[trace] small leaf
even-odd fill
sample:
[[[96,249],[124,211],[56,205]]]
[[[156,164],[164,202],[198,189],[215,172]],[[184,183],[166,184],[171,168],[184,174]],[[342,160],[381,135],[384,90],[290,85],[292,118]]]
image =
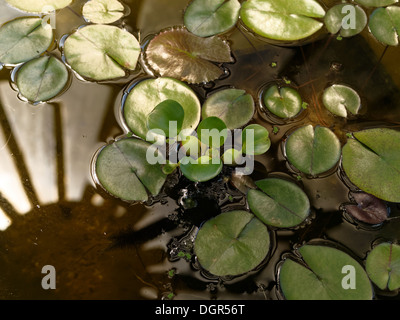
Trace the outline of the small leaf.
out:
[[[384,7],[398,2],[398,0],[355,0],[355,2],[368,7]]]
[[[119,1],[115,0],[90,0],[84,4],[82,11],[84,18],[90,22],[98,24],[109,24],[119,20],[123,17],[124,13],[124,7]]]
[[[242,149],[243,153],[250,155],[259,155],[263,154],[268,151],[271,145],[271,142],[269,138],[269,133],[267,129],[260,125],[256,124],[253,124],[248,126],[243,130],[242,135]]]
[[[357,114],[361,105],[361,100],[357,92],[348,86],[335,84],[327,88],[324,92],[322,97],[324,105],[330,112],[338,116],[345,117],[348,115],[347,111],[354,115]]]
[[[386,45],[393,46],[397,46],[399,42],[398,38],[400,31],[400,7],[396,6],[388,6],[390,7],[376,9],[370,16],[369,27],[371,32],[376,39]]]
[[[55,10],[62,9],[66,7],[71,4],[72,0],[6,0],[10,5],[18,9],[26,12],[37,13],[48,13]]]
[[[197,129],[198,138],[202,143],[206,145],[214,148],[218,148],[224,144],[228,134],[227,128],[224,122],[220,119],[216,117],[209,117],[201,121]]]
[[[184,111],[181,105],[177,102],[169,99],[164,101],[157,105],[154,109],[148,116],[147,125],[150,130],[161,130],[165,133],[166,137],[176,137],[179,133],[182,128],[183,121],[184,117]],[[177,130],[174,130],[171,128],[175,128]],[[170,128],[172,131],[171,133]]]
[[[167,163],[162,166],[162,172],[166,175],[168,175],[174,172],[177,167],[179,167],[179,163],[173,163],[169,161],[167,161]]]
[[[335,6],[329,9],[324,19],[325,24],[328,30],[331,34],[335,34],[339,33],[343,37],[351,37],[356,35],[363,31],[367,24],[368,19],[366,13],[361,7],[352,5],[347,3],[343,3]],[[355,19],[351,16],[353,20],[347,21],[346,18],[349,14],[354,12],[350,10],[354,10],[355,15]],[[352,22],[355,25],[351,25]]]
[[[196,182],[202,182],[210,180],[216,177],[221,171],[223,166],[222,161],[218,158],[213,159],[207,156],[202,156],[196,160],[190,157],[184,157],[180,162],[180,168],[184,176],[190,180]]]
[[[222,157],[224,164],[228,165],[232,165],[234,166],[242,162],[242,152],[236,149],[234,149],[232,148],[225,151]]]
[[[365,193],[352,193],[353,198],[357,203],[357,205],[352,205],[350,204],[345,206],[345,210],[352,216],[358,220],[372,225],[381,223],[385,221],[388,217],[388,213],[387,208],[384,202],[377,198],[369,194]]]
[[[294,117],[301,111],[302,107],[302,101],[301,97],[298,92],[294,89],[289,87],[284,87],[279,89],[277,85],[272,85],[263,95],[263,102],[267,109],[275,115],[281,118],[290,118]]]

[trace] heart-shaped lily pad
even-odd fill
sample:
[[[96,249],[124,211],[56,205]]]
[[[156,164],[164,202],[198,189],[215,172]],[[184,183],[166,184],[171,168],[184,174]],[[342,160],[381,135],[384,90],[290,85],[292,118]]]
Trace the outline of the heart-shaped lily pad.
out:
[[[354,36],[358,34],[363,31],[367,24],[368,19],[366,13],[361,7],[349,4],[350,3],[343,3],[335,6],[328,10],[325,16],[324,20],[326,27],[331,34],[339,34],[343,37],[349,37]]]
[[[136,38],[130,33],[115,26],[103,25],[89,25],[79,29],[67,38],[64,45],[64,54],[67,62],[77,73],[86,78],[97,81],[114,79],[126,76],[126,70],[135,70],[141,50],[140,46]]]
[[[190,180],[196,182],[202,182],[210,180],[216,177],[221,171],[223,166],[222,161],[218,158],[212,158],[208,156],[202,156],[197,159],[194,159],[190,157],[184,157],[180,162],[180,168],[184,176]]]
[[[241,6],[238,0],[193,0],[189,5],[185,11],[184,18],[184,23],[188,30],[197,36],[206,37],[222,33],[232,28],[238,20],[239,16],[239,11]]]
[[[345,117],[348,115],[347,111],[354,115],[358,113],[361,105],[361,100],[357,92],[353,89],[349,87],[344,85],[335,84],[325,89],[322,98],[324,106],[332,113],[338,116]]]
[[[371,32],[376,39],[386,45],[397,46],[399,42],[398,38],[400,33],[400,7],[396,6],[388,6],[390,7],[376,9],[370,16],[369,27]]]
[[[385,203],[381,200],[367,193],[358,192],[351,194],[357,204],[351,204],[345,205],[345,210],[352,216],[356,219],[365,223],[372,224],[370,225],[380,224],[385,221],[388,217],[388,211]]]
[[[95,169],[96,175],[103,188],[113,195],[121,199],[128,201],[144,201],[148,200],[148,193],[155,195],[159,193],[166,179],[166,175],[162,172],[162,168],[161,164],[150,164],[147,160],[146,155],[151,145],[144,141],[134,138],[125,138],[111,144],[103,148],[98,155],[96,160]]]
[[[30,61],[21,66],[17,73],[16,82],[19,91],[23,97],[34,103],[41,102],[49,100],[59,94],[65,87],[68,82],[69,74],[65,64],[55,57],[49,56],[43,56]]]
[[[374,128],[353,133],[354,139],[349,139],[347,143],[343,148],[343,159],[342,163],[344,171],[352,183],[362,190],[384,200],[394,202],[400,202],[400,132],[392,129],[382,128]]]
[[[325,12],[321,5],[314,0],[248,0],[243,3],[240,13],[241,18],[246,26],[256,33],[264,37],[271,39],[285,41],[293,41],[303,39],[312,35],[322,28],[323,23],[314,18],[324,18]]]
[[[208,82],[219,78],[224,73],[222,69],[213,62],[232,62],[231,51],[228,43],[217,36],[206,38],[196,36],[184,29],[175,29],[162,32],[151,40],[146,50],[146,59],[151,68],[157,72],[160,76],[172,77],[190,83],[199,83]]]
[[[123,17],[124,13],[124,6],[117,0],[91,0],[86,2],[82,9],[82,14],[86,20],[93,23],[100,24],[109,24],[119,20]]]
[[[339,160],[341,153],[341,145],[339,140],[331,130],[325,127],[317,126],[314,129],[312,125],[308,125],[298,129],[289,136],[285,146],[287,158],[292,165],[302,172],[312,176],[316,176],[329,170],[335,166]]]
[[[367,7],[384,7],[398,2],[398,0],[355,0],[355,2],[356,2]]]
[[[362,267],[356,260],[346,253],[338,249],[327,246],[307,244],[299,248],[298,252],[301,256],[303,261],[295,261],[288,257],[281,266],[279,274],[279,282],[280,288],[284,296],[288,300],[371,300],[373,296],[372,286],[366,273]]]
[[[281,118],[290,118],[294,117],[301,111],[302,107],[302,99],[299,93],[295,89],[288,87],[284,87],[280,88],[276,85],[272,85],[263,95],[263,102],[266,108],[272,113],[277,116]]]
[[[260,125],[256,124],[252,124],[244,128],[242,135],[242,150],[244,154],[251,155],[259,155],[263,154],[268,151],[271,145],[271,141],[269,137],[269,133],[267,129]]]
[[[261,191],[252,189],[248,191],[247,198],[251,211],[263,222],[268,225],[281,228],[287,228],[296,226],[303,222],[308,216],[310,212],[310,203],[308,198],[304,191],[294,183],[282,179],[274,178],[269,178],[254,182]]]
[[[368,255],[366,261],[366,270],[368,275],[372,282],[376,284],[381,290],[387,289],[392,291],[400,288],[400,246],[392,243],[381,243],[372,249],[372,250]]]
[[[30,60],[39,56],[49,48],[53,42],[53,33],[52,29],[44,26],[42,19],[29,17],[29,18],[24,17],[22,18],[18,18],[4,24],[0,29],[0,63],[13,65]]]
[[[198,138],[202,143],[206,145],[214,148],[218,148],[224,144],[226,139],[228,135],[227,127],[223,120],[217,117],[209,117],[201,121],[197,129]]]
[[[234,276],[243,274],[252,270],[258,266],[266,257],[270,248],[270,237],[267,227],[252,214],[245,211],[229,211],[221,214],[209,220],[202,226],[197,235],[195,241],[194,251],[201,266],[213,274],[219,276]]]
[[[6,0],[7,3],[16,8],[26,12],[39,13],[47,13],[56,10],[64,8],[71,4],[72,0]]]

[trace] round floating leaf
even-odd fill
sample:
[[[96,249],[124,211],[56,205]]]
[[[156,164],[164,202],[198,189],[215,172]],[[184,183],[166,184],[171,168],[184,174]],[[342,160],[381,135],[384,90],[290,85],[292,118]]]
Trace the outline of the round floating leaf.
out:
[[[16,64],[30,60],[39,56],[49,48],[53,42],[53,30],[49,27],[44,27],[43,20],[39,18],[27,18],[18,18],[6,23],[0,29],[0,63],[7,64]]]
[[[232,211],[223,213],[208,221],[203,225],[196,236],[194,250],[200,265],[211,273],[218,276],[234,276],[243,274],[252,270],[258,266],[266,257],[269,251],[270,245],[270,239],[268,230],[266,226],[250,213],[245,211]]]
[[[173,137],[177,136],[182,128],[183,121],[184,117],[184,110],[180,104],[174,100],[165,100],[156,106],[152,112],[148,116],[147,125],[150,130],[161,130],[165,133],[166,137]],[[169,132],[171,128],[172,132]],[[172,129],[175,128],[176,130]]]
[[[184,117],[182,127],[183,130],[194,131],[200,120],[201,108],[200,101],[192,89],[178,80],[170,78],[158,78],[156,79],[147,79],[140,82],[131,90],[126,99],[123,112],[125,121],[129,129],[135,134],[145,139],[148,131],[147,124],[147,119],[149,115],[158,104],[166,100],[173,100],[180,104],[184,111]]]
[[[200,141],[206,145],[214,148],[218,148],[224,144],[228,134],[226,124],[220,118],[214,117],[209,117],[201,121],[197,129],[197,134]]]
[[[358,220],[372,225],[381,223],[385,221],[388,217],[388,211],[385,203],[381,200],[369,194],[357,192],[358,193],[352,193],[352,196],[357,203],[358,204],[350,204],[345,206],[345,210],[352,216]]]
[[[212,94],[206,100],[202,108],[202,117],[205,118],[214,116],[223,120],[228,128],[231,130],[244,126],[252,119],[255,109],[253,97],[244,90],[236,89],[225,89]]]
[[[242,149],[243,153],[250,155],[259,155],[263,154],[268,151],[271,145],[271,142],[269,138],[269,133],[267,129],[260,125],[256,124],[253,124],[248,126],[243,130],[242,135]]]
[[[114,79],[122,77],[126,75],[126,69],[135,70],[141,49],[137,40],[133,35],[126,31],[114,26],[102,25],[90,25],[79,29],[67,38],[64,45],[64,53],[67,63],[79,74],[84,77],[97,81]]]
[[[238,20],[239,16],[239,11],[241,6],[238,0],[193,0],[187,8],[184,15],[184,23],[188,30],[197,36],[206,37],[222,33],[232,28]]]
[[[317,126],[315,130],[311,124],[298,129],[288,137],[286,144],[286,154],[289,161],[292,165],[302,172],[314,176],[323,173],[334,167],[339,160],[341,153],[341,147],[340,142],[334,133],[329,128]]]
[[[304,245],[297,250],[301,254],[304,264],[296,262],[290,258],[286,259],[280,268],[279,277],[280,288],[287,300],[371,300],[373,296],[372,287],[367,275],[361,265],[347,253],[332,247],[317,245]]]
[[[66,7],[71,4],[72,0],[6,0],[7,3],[16,8],[26,12],[39,13],[46,13]]]
[[[82,13],[85,19],[93,23],[104,24],[109,24],[119,20],[119,19],[123,17],[124,13],[124,7],[119,1],[115,0],[91,0],[86,2],[82,9]]]
[[[347,143],[343,148],[343,168],[350,181],[362,190],[379,198],[387,201],[396,202],[400,202],[400,191],[400,132],[391,129],[381,128],[374,128],[353,133],[355,139],[349,139]]]
[[[372,250],[368,255],[366,261],[366,270],[368,275],[372,282],[373,282],[382,290],[388,289],[392,291],[400,288],[400,246],[395,244],[389,243],[382,243],[372,249]]]
[[[208,82],[219,78],[224,73],[222,69],[212,62],[232,62],[231,52],[228,43],[216,36],[207,38],[198,37],[184,29],[176,29],[168,31],[162,32],[151,40],[146,50],[146,59],[151,68],[162,76],[173,77],[189,83],[197,83]]]
[[[361,105],[361,100],[357,92],[348,86],[335,84],[327,88],[324,92],[322,97],[324,105],[330,112],[338,116],[345,117],[348,115],[347,110],[352,114],[357,114]]]
[[[196,159],[196,160],[190,157],[184,157],[180,162],[180,168],[184,176],[190,180],[196,182],[202,182],[210,180],[216,177],[221,171],[223,166],[222,161],[218,158],[213,159],[208,156],[203,156]]]
[[[367,24],[368,19],[366,13],[361,7],[352,5],[347,3],[343,3],[335,6],[329,9],[324,19],[325,24],[328,30],[331,34],[335,34],[339,33],[343,37],[350,37],[355,35],[363,31]]]
[[[251,211],[264,223],[275,227],[286,228],[292,227],[300,224],[308,217],[310,210],[310,203],[308,197],[300,187],[293,183],[282,179],[272,178],[267,178],[269,179],[260,180],[255,183],[262,191],[252,189],[248,191],[247,198]]]
[[[355,2],[368,7],[384,7],[398,2],[398,0],[355,0]]]
[[[240,13],[241,18],[246,26],[256,33],[262,36],[270,39],[286,41],[293,41],[303,39],[308,37],[320,30],[323,25],[323,23],[313,18],[323,18],[325,14],[324,9],[315,0],[248,0],[243,3]]]
[[[54,57],[48,56],[42,56],[44,57],[37,58],[30,61],[21,66],[17,73],[16,83],[20,93],[31,102],[40,102],[49,100],[59,94],[65,87],[68,81],[69,76],[67,68],[61,61]]]
[[[297,115],[301,111],[302,107],[302,99],[299,93],[295,89],[288,87],[284,87],[279,89],[277,85],[272,85],[263,95],[263,102],[269,111],[275,115],[281,118],[291,118]]]
[[[400,30],[400,7],[396,6],[391,6],[386,8],[378,8],[371,14],[369,23],[369,27],[371,32],[377,40],[381,42],[386,45],[397,46],[399,42],[398,38]]]
[[[148,199],[148,192],[154,195],[159,193],[166,179],[166,175],[162,172],[162,168],[161,164],[150,164],[147,160],[146,154],[151,145],[144,141],[133,138],[126,138],[113,143],[107,146],[101,150],[96,160],[96,174],[100,183],[108,192],[117,197],[129,201],[144,201]]]

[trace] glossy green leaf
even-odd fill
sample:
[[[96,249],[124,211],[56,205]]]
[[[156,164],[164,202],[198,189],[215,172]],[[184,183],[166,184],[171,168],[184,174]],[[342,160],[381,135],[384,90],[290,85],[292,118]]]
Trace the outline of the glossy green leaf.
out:
[[[324,92],[322,98],[324,106],[332,113],[338,116],[347,117],[348,111],[353,115],[357,114],[361,105],[361,100],[357,92],[353,89],[347,86],[335,84],[327,88]]]
[[[259,155],[263,154],[268,151],[271,145],[271,142],[269,138],[269,133],[267,129],[260,125],[256,124],[253,124],[248,126],[243,130],[242,135],[242,149],[243,153],[250,155]]]
[[[398,0],[355,0],[355,2],[368,7],[384,7],[398,2]]]
[[[384,200],[394,202],[400,202],[400,132],[392,129],[380,128],[374,128],[353,133],[355,139],[349,139],[347,143],[343,148],[343,159],[342,163],[344,171],[352,183],[362,190]]]
[[[61,61],[54,57],[48,56],[42,56],[44,57],[37,58],[30,61],[21,66],[17,73],[16,83],[20,94],[31,102],[40,102],[49,100],[59,94],[64,89],[68,82],[69,74],[65,65]]]
[[[371,14],[369,23],[369,27],[371,32],[376,39],[386,45],[397,46],[399,42],[398,38],[400,33],[400,7],[396,6],[390,6],[386,8],[378,8]]]
[[[367,24],[368,19],[366,13],[361,7],[352,5],[348,3],[342,3],[344,4],[339,4],[329,9],[324,19],[325,25],[328,30],[331,34],[335,34],[339,33],[343,37],[349,37],[354,36],[358,34],[363,31]],[[355,16],[352,15],[354,12]]]
[[[254,182],[261,191],[252,189],[248,191],[247,198],[251,211],[263,222],[268,225],[281,228],[287,228],[296,226],[303,222],[308,216],[310,212],[310,203],[308,198],[304,191],[294,183],[282,179],[272,178],[261,180]]]
[[[289,87],[285,87],[279,88],[275,85],[272,85],[263,95],[263,102],[266,108],[272,113],[277,116],[281,118],[291,118],[296,116],[302,109],[302,99],[299,93],[294,89]]]
[[[218,148],[224,144],[228,134],[227,127],[225,123],[220,118],[216,117],[209,117],[201,121],[197,129],[197,134],[200,141],[205,144],[214,148]]]
[[[293,41],[303,39],[308,37],[315,33],[322,28],[323,23],[314,18],[324,18],[325,12],[319,3],[313,0],[248,0],[243,3],[240,13],[241,18],[246,26],[257,34],[270,39],[286,41]]]
[[[258,266],[266,257],[270,248],[270,237],[267,227],[252,214],[245,211],[229,211],[221,214],[207,221],[200,229],[196,237],[195,242],[194,250],[200,265],[211,273],[218,276],[234,276],[243,274],[252,270]]]
[[[43,20],[39,18],[34,18],[30,17],[28,18],[22,17],[24,18],[18,18],[3,25],[0,29],[0,63],[7,64],[16,64],[30,60],[39,56],[49,48],[53,42],[53,30],[49,27],[42,26]]]
[[[374,283],[382,290],[388,289],[388,290],[392,291],[400,288],[400,246],[395,244],[389,243],[381,243],[372,249],[372,250],[368,255],[366,261],[366,270],[369,277],[373,283]]]
[[[108,80],[126,76],[126,70],[135,70],[141,49],[137,39],[130,33],[115,26],[103,25],[89,25],[79,29],[67,38],[64,45],[64,54],[67,62],[77,73],[86,78],[99,81],[104,80]]]
[[[56,10],[64,8],[71,4],[72,0],[6,0],[7,3],[16,8],[26,12],[39,13],[47,13]]]
[[[184,110],[180,104],[174,100],[169,99],[162,102],[157,105],[154,109],[148,116],[147,123],[147,127],[151,130],[162,130],[165,134],[166,137],[176,137],[179,133],[182,128],[184,117]]]
[[[298,129],[289,136],[286,142],[286,154],[289,161],[292,165],[302,172],[314,176],[326,172],[335,166],[339,160],[341,153],[341,147],[339,139],[336,136],[331,130],[325,127],[316,126],[315,130],[311,124]]]
[[[202,156],[195,160],[190,157],[185,157],[180,160],[180,168],[184,176],[190,180],[196,182],[202,182],[210,180],[216,177],[221,171],[223,166],[222,161],[218,158],[213,159],[208,156]]]
[[[198,36],[205,37],[211,36],[225,32],[232,28],[238,20],[239,16],[239,11],[241,6],[238,0],[193,0],[189,5],[185,11],[184,18],[184,24],[190,32]]]
[[[146,51],[146,60],[152,69],[161,76],[172,77],[190,83],[199,83],[208,82],[219,78],[224,73],[222,69],[213,62],[232,62],[231,50],[228,43],[220,38],[215,36],[214,37],[204,38],[196,36],[184,29],[175,29],[162,32],[152,39],[148,45]]]
[[[335,248],[319,245],[304,245],[298,249],[303,261],[300,263],[289,258],[286,258],[280,269],[279,276],[279,284],[282,292],[287,300],[371,300],[373,296],[372,287],[367,275],[363,268],[356,260],[346,253]]]
[[[100,24],[109,24],[117,21],[123,17],[124,13],[124,7],[120,1],[116,0],[90,0],[84,4],[82,10],[82,14],[86,20],[93,23]]]

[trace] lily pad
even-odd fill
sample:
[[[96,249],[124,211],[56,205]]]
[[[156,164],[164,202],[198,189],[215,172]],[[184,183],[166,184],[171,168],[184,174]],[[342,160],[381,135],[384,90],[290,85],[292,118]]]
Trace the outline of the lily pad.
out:
[[[147,123],[147,119],[150,113],[162,102],[166,100],[173,100],[180,104],[184,111],[184,117],[181,131],[186,130],[191,132],[195,130],[200,121],[201,107],[200,102],[194,91],[190,87],[178,80],[170,78],[158,78],[156,79],[147,79],[140,82],[131,90],[126,99],[123,109],[123,113],[126,124],[133,133],[146,140],[148,130]]]
[[[241,6],[238,0],[193,0],[189,5],[185,11],[184,18],[184,24],[190,32],[198,36],[205,37],[211,36],[225,32],[232,28],[238,20],[239,16],[239,11]]]
[[[347,117],[348,113],[347,111],[354,115],[358,113],[361,105],[361,100],[357,92],[353,89],[347,86],[343,85],[336,84],[327,88],[324,92],[322,97],[324,106],[332,113],[338,116]]]
[[[65,65],[57,58],[50,56],[43,56],[30,61],[21,66],[17,73],[16,83],[19,91],[25,98],[32,102],[41,102],[49,100],[59,94],[64,89],[68,82],[69,74]]]
[[[386,45],[397,46],[399,42],[400,24],[400,7],[396,6],[388,6],[390,7],[376,9],[370,16],[369,27],[371,32],[376,39]]]
[[[313,0],[248,0],[243,3],[240,13],[241,18],[246,26],[251,30],[260,35],[269,39],[284,41],[293,41],[303,39],[312,35],[322,28],[323,23],[314,18],[323,18],[325,15],[325,11],[319,3]]]
[[[272,85],[263,95],[263,102],[267,109],[272,113],[277,116],[281,118],[290,118],[294,117],[301,111],[302,107],[302,99],[299,93],[295,89],[288,87],[284,87],[280,88],[276,85]]]
[[[343,148],[343,168],[350,181],[360,189],[381,199],[393,202],[400,202],[400,132],[392,129],[382,128],[374,128],[353,133],[354,139],[349,139],[347,143]]]
[[[346,253],[340,250],[328,246],[316,245],[305,245],[297,249],[303,261],[299,262],[287,258],[281,266],[279,274],[279,284],[283,294],[287,300],[371,300],[373,296],[372,286],[366,273],[362,267],[356,260]]]
[[[261,191],[252,189],[248,191],[247,198],[251,211],[263,222],[268,225],[281,228],[287,228],[296,226],[303,222],[308,216],[310,212],[310,203],[308,198],[304,191],[294,183],[282,179],[272,178],[265,179],[254,182]]]
[[[383,201],[367,193],[358,192],[350,194],[358,204],[349,204],[345,206],[345,210],[352,216],[356,219],[365,223],[372,224],[370,225],[380,224],[385,221],[388,217],[388,212],[387,207]]]
[[[329,9],[324,19],[325,24],[328,30],[332,34],[339,34],[343,37],[351,37],[356,35],[363,31],[367,24],[368,19],[366,13],[361,7],[349,4],[350,3],[343,3],[335,6]],[[356,16],[352,17],[353,12]]]
[[[64,54],[67,62],[77,73],[86,78],[98,81],[107,80],[124,77],[126,74],[126,70],[135,70],[141,50],[139,42],[133,35],[126,31],[114,26],[104,25],[89,25],[79,29],[67,38],[64,45]]]
[[[123,17],[124,13],[124,6],[119,1],[115,0],[91,0],[86,2],[82,10],[82,14],[86,20],[93,23],[100,24],[109,24],[117,21]]]
[[[190,83],[199,83],[208,82],[217,79],[224,74],[223,70],[213,62],[232,62],[231,50],[227,42],[216,36],[205,38],[196,36],[184,29],[175,29],[162,32],[151,40],[146,50],[146,59],[151,68],[161,76],[172,77]]]
[[[218,158],[213,159],[208,156],[202,156],[197,159],[194,159],[190,157],[184,157],[180,162],[180,168],[184,176],[190,180],[196,182],[204,182],[212,179],[216,177],[221,171],[223,166],[222,161]]]
[[[209,220],[202,226],[197,235],[195,240],[194,251],[201,266],[216,276],[234,276],[243,274],[252,270],[258,266],[266,257],[270,248],[270,237],[267,227],[252,214],[245,211],[229,211],[221,214]]]
[[[51,28],[46,28],[42,25],[43,21],[42,19],[29,17],[29,18],[24,17],[22,18],[18,18],[4,24],[0,29],[0,63],[7,64],[16,64],[30,60],[39,56],[49,48],[53,42],[53,32]]]
[[[400,246],[392,243],[381,243],[372,249],[372,250],[368,255],[366,261],[366,270],[368,275],[372,282],[376,284],[381,290],[387,289],[391,291],[396,290],[400,288]]]
[[[203,119],[214,116],[219,118],[224,121],[228,129],[232,130],[246,125],[253,117],[255,109],[253,97],[244,90],[230,88],[232,89],[225,89],[214,93],[207,98],[202,108],[202,115]]]
[[[253,124],[248,126],[243,130],[242,135],[242,150],[244,154],[251,155],[259,155],[263,154],[268,151],[271,145],[271,141],[269,137],[269,133],[267,129],[260,125],[256,124]]]
[[[312,176],[316,176],[329,170],[335,166],[339,160],[341,153],[341,145],[339,140],[331,130],[325,127],[317,126],[314,129],[312,125],[308,125],[298,129],[289,136],[286,142],[286,154],[289,161],[292,165],[302,172]]]
[[[66,7],[71,4],[72,0],[6,0],[10,5],[18,9],[26,12],[37,13],[47,13],[55,10],[62,9]]]
[[[355,2],[368,7],[384,7],[398,2],[398,0],[355,0]]]
[[[147,161],[146,154],[151,145],[144,141],[134,138],[125,138],[109,145],[103,148],[97,156],[95,167],[97,177],[103,188],[116,197],[128,201],[144,201],[148,200],[148,193],[155,195],[159,193],[165,181],[166,176],[162,171],[162,164],[151,164]]]
[[[225,123],[220,118],[216,117],[209,117],[201,121],[197,129],[198,138],[202,143],[206,145],[214,148],[218,148],[224,144],[228,134],[227,128]]]

